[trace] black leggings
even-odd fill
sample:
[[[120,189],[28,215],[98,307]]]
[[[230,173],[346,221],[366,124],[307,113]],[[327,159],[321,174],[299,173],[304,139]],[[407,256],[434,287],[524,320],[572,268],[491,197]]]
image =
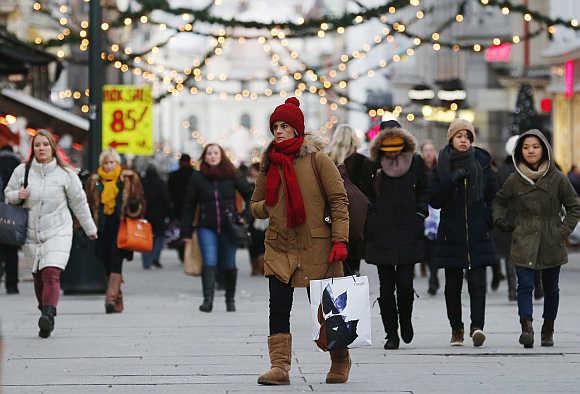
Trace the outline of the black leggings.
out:
[[[269,292],[270,296],[269,301],[269,309],[270,313],[269,318],[269,325],[270,335],[281,333],[290,333],[290,313],[292,308],[294,289],[291,285],[282,282],[274,276],[269,276]],[[309,288],[306,288],[309,299]]]

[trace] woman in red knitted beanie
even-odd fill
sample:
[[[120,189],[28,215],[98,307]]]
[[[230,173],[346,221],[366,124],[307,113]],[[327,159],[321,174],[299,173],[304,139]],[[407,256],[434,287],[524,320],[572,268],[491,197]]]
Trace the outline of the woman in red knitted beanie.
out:
[[[270,118],[270,129],[274,138],[263,156],[260,172],[249,207],[254,217],[262,219],[269,218],[269,224],[265,238],[265,276],[269,278],[270,308],[268,344],[272,368],[258,378],[258,383],[269,385],[289,384],[289,375],[291,355],[290,314],[295,287],[307,287],[312,280],[343,275],[342,261],[347,257],[348,223],[348,200],[342,179],[335,165],[326,154],[321,151],[321,142],[304,133],[304,118],[298,98],[291,97],[275,109]],[[343,383],[347,381],[351,363],[347,348],[330,351],[332,364],[326,379],[327,383]],[[325,205],[330,208],[332,223],[330,227],[324,220]]]

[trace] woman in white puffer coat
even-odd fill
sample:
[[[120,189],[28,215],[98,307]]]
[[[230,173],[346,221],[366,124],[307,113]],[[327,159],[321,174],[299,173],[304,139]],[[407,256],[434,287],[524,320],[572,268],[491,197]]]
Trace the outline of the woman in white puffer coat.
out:
[[[60,275],[67,265],[72,243],[73,223],[70,211],[74,213],[88,237],[92,239],[97,239],[97,229],[91,215],[86,196],[79,178],[73,170],[64,163],[58,154],[55,141],[49,131],[41,130],[32,138],[33,153],[28,161],[15,169],[5,190],[6,203],[21,205],[29,210],[27,237],[23,250],[26,258],[32,262],[35,292],[42,314],[38,322],[40,337],[47,338],[54,328],[54,318],[60,293]],[[24,188],[26,173],[28,172],[28,186]]]

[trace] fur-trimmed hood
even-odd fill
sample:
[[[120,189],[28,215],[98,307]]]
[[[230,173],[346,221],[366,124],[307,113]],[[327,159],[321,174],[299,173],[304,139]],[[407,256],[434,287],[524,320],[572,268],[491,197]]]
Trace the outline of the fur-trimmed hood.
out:
[[[404,129],[400,128],[387,128],[380,131],[379,133],[371,143],[369,150],[371,159],[376,162],[380,161],[379,160],[381,143],[387,136],[393,137],[398,136],[404,139],[405,143],[402,152],[410,152],[415,153],[417,145],[416,139],[410,133]]]
[[[323,141],[318,137],[308,133],[304,137],[304,141],[296,156],[297,157],[304,157],[310,154],[315,153],[322,150],[324,145]],[[261,171],[265,173],[268,171],[270,164],[269,151],[274,147],[274,141],[272,141],[262,155],[261,166]]]

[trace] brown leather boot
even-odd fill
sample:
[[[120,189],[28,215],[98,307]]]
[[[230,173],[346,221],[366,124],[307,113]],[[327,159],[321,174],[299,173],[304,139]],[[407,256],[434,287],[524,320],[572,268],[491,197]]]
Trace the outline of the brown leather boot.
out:
[[[115,301],[117,296],[116,292],[116,288],[114,285],[114,280],[112,276],[114,274],[110,274],[108,278],[108,282],[106,291],[105,302],[105,309],[107,314],[114,313],[115,313]]]
[[[106,294],[106,299],[105,304],[107,313],[119,313],[123,311],[123,305],[121,287],[122,279],[122,275],[118,273],[111,273],[109,276],[108,286]]]
[[[533,348],[534,338],[534,334],[532,321],[524,318],[520,318],[521,328],[522,332],[519,338],[519,343],[523,345],[525,349],[526,348]]]
[[[117,274],[115,275],[119,275],[119,279],[115,279],[115,284],[117,287],[117,295],[115,299],[115,313],[119,313],[123,312],[124,308],[123,299],[123,293],[121,287],[123,282],[124,282],[121,274]]]
[[[331,362],[331,366],[329,371],[326,377],[326,383],[331,384],[346,383],[348,379],[351,366],[351,361],[348,349],[342,349],[338,350],[334,350],[330,351]]]
[[[544,322],[541,329],[541,346],[548,347],[554,346],[553,334],[554,332],[554,320],[544,320]]]
[[[291,364],[291,344],[292,340],[290,333],[280,333],[268,336],[268,345],[271,364],[270,370],[261,375],[258,379],[258,384],[267,385],[290,385],[289,372]]]

